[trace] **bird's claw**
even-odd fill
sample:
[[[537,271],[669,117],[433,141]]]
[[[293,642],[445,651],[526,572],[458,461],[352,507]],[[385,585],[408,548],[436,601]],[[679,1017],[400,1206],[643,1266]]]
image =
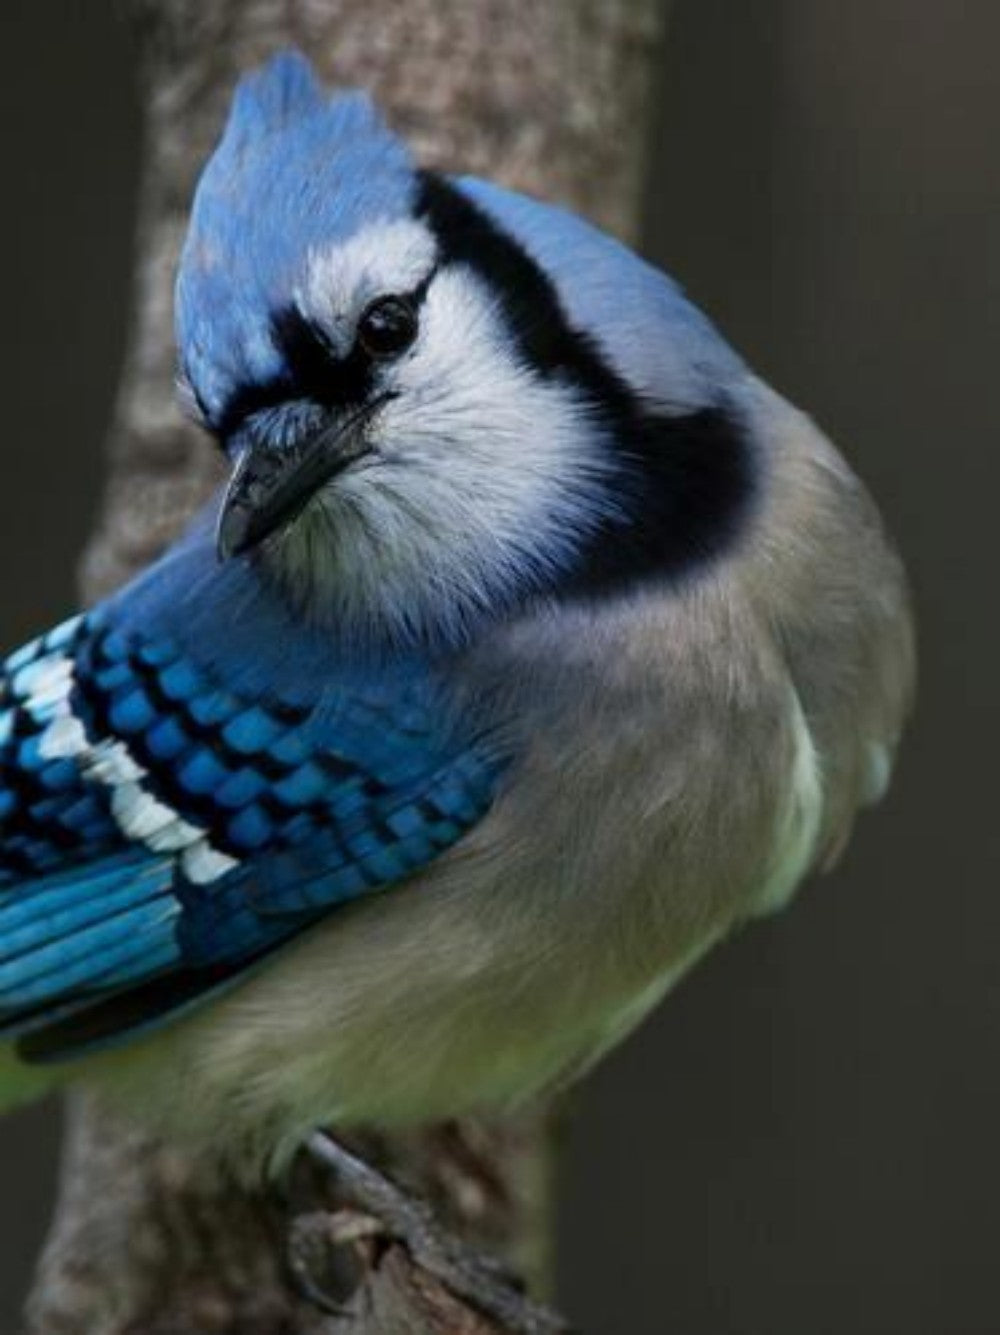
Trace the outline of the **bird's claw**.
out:
[[[319,1210],[300,1214],[293,1219],[288,1238],[287,1261],[293,1282],[300,1295],[315,1307],[336,1316],[350,1315],[348,1303],[360,1280],[354,1245],[385,1234],[381,1223],[369,1216],[346,1210],[331,1212]]]
[[[500,1261],[480,1253],[441,1227],[427,1204],[408,1195],[387,1178],[323,1133],[315,1133],[308,1142],[308,1151],[336,1174],[338,1185],[358,1211],[321,1216],[313,1225],[314,1216],[305,1216],[298,1226],[321,1229],[327,1245],[383,1234],[403,1244],[415,1263],[456,1295],[515,1335],[568,1335],[569,1327],[556,1312],[527,1298],[519,1289],[516,1279]],[[318,1286],[303,1265],[307,1265],[301,1247],[292,1267],[304,1296],[317,1293]],[[322,1293],[320,1305],[330,1310],[334,1300]]]

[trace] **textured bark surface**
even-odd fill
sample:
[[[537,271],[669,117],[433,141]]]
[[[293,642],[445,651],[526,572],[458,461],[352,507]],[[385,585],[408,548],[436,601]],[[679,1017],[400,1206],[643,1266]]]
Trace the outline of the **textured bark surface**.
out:
[[[236,74],[290,43],[305,50],[332,84],[368,86],[425,163],[468,170],[570,205],[627,238],[635,229],[643,155],[643,126],[664,4],[657,0],[361,0],[131,0],[141,36],[146,142],[136,261],[133,327],[110,435],[110,474],[104,516],[83,564],[84,593],[89,599],[115,586],[158,552],[220,475],[217,453],[179,414],[174,401],[171,296],[174,266],[196,173],[217,135]],[[60,1197],[27,1312],[30,1335],[335,1335],[420,1335],[425,1332],[480,1335],[497,1330],[414,1266],[402,1246],[363,1242],[318,1250],[310,1271],[345,1303],[346,1316],[323,1315],[289,1287],[286,1248],[289,1222],[298,1212],[334,1207],[328,1184],[307,1167],[269,1195],[249,1196],[80,1095],[71,1102]],[[534,1287],[543,1287],[550,1270],[551,1116],[539,1111],[514,1119],[468,1122],[357,1142],[364,1154],[431,1201],[441,1217],[465,1238],[505,1258]]]

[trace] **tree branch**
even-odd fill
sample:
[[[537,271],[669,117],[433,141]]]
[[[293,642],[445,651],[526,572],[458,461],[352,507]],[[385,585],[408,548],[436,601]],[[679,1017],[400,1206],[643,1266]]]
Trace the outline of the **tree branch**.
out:
[[[367,85],[425,164],[461,168],[570,205],[627,238],[635,229],[643,156],[643,127],[663,6],[658,0],[382,0],[131,0],[140,35],[146,130],[136,263],[133,327],[110,432],[110,475],[103,517],[83,563],[83,588],[88,599],[107,591],[157,554],[218,478],[219,462],[203,437],[181,419],[174,404],[171,300],[174,268],[196,174],[217,135],[235,77],[280,47],[298,45],[333,85]],[[297,1212],[333,1208],[329,1184],[305,1164],[281,1191],[251,1195],[84,1096],[71,1099],[59,1201],[27,1310],[30,1335],[337,1335],[489,1334],[498,1330],[415,1265],[403,1247],[368,1239],[322,1248],[309,1267],[314,1279],[343,1296],[350,1318],[325,1315],[290,1287],[284,1248],[290,1220]],[[538,1111],[515,1118],[467,1121],[354,1142],[364,1156],[425,1197],[462,1238],[502,1256],[535,1287],[544,1289],[550,1273],[551,1115]]]

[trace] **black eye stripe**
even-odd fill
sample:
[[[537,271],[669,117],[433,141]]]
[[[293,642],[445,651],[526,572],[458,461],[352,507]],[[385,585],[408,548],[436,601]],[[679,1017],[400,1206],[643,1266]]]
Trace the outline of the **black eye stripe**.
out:
[[[289,370],[286,374],[238,388],[212,423],[212,430],[223,441],[237,430],[254,413],[279,406],[293,399],[308,399],[331,408],[361,403],[370,395],[373,378],[372,361],[356,341],[347,357],[339,357],[322,328],[302,315],[298,307],[290,306],[274,315],[271,323],[273,337]],[[418,314],[437,271],[436,265],[411,292],[400,294]]]

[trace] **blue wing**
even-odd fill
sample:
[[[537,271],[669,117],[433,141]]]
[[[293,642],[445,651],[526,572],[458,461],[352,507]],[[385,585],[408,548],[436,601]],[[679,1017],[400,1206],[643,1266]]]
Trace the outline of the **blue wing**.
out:
[[[455,726],[432,672],[414,667],[346,674],[324,685],[322,708],[272,692],[235,690],[188,645],[159,632],[148,635],[99,611],[70,622],[17,653],[0,669],[0,1036],[13,1037],[28,1060],[54,1060],[135,1034],[231,984],[273,950],[338,905],[401,880],[456,842],[487,811],[497,787],[503,761],[489,742]]]

